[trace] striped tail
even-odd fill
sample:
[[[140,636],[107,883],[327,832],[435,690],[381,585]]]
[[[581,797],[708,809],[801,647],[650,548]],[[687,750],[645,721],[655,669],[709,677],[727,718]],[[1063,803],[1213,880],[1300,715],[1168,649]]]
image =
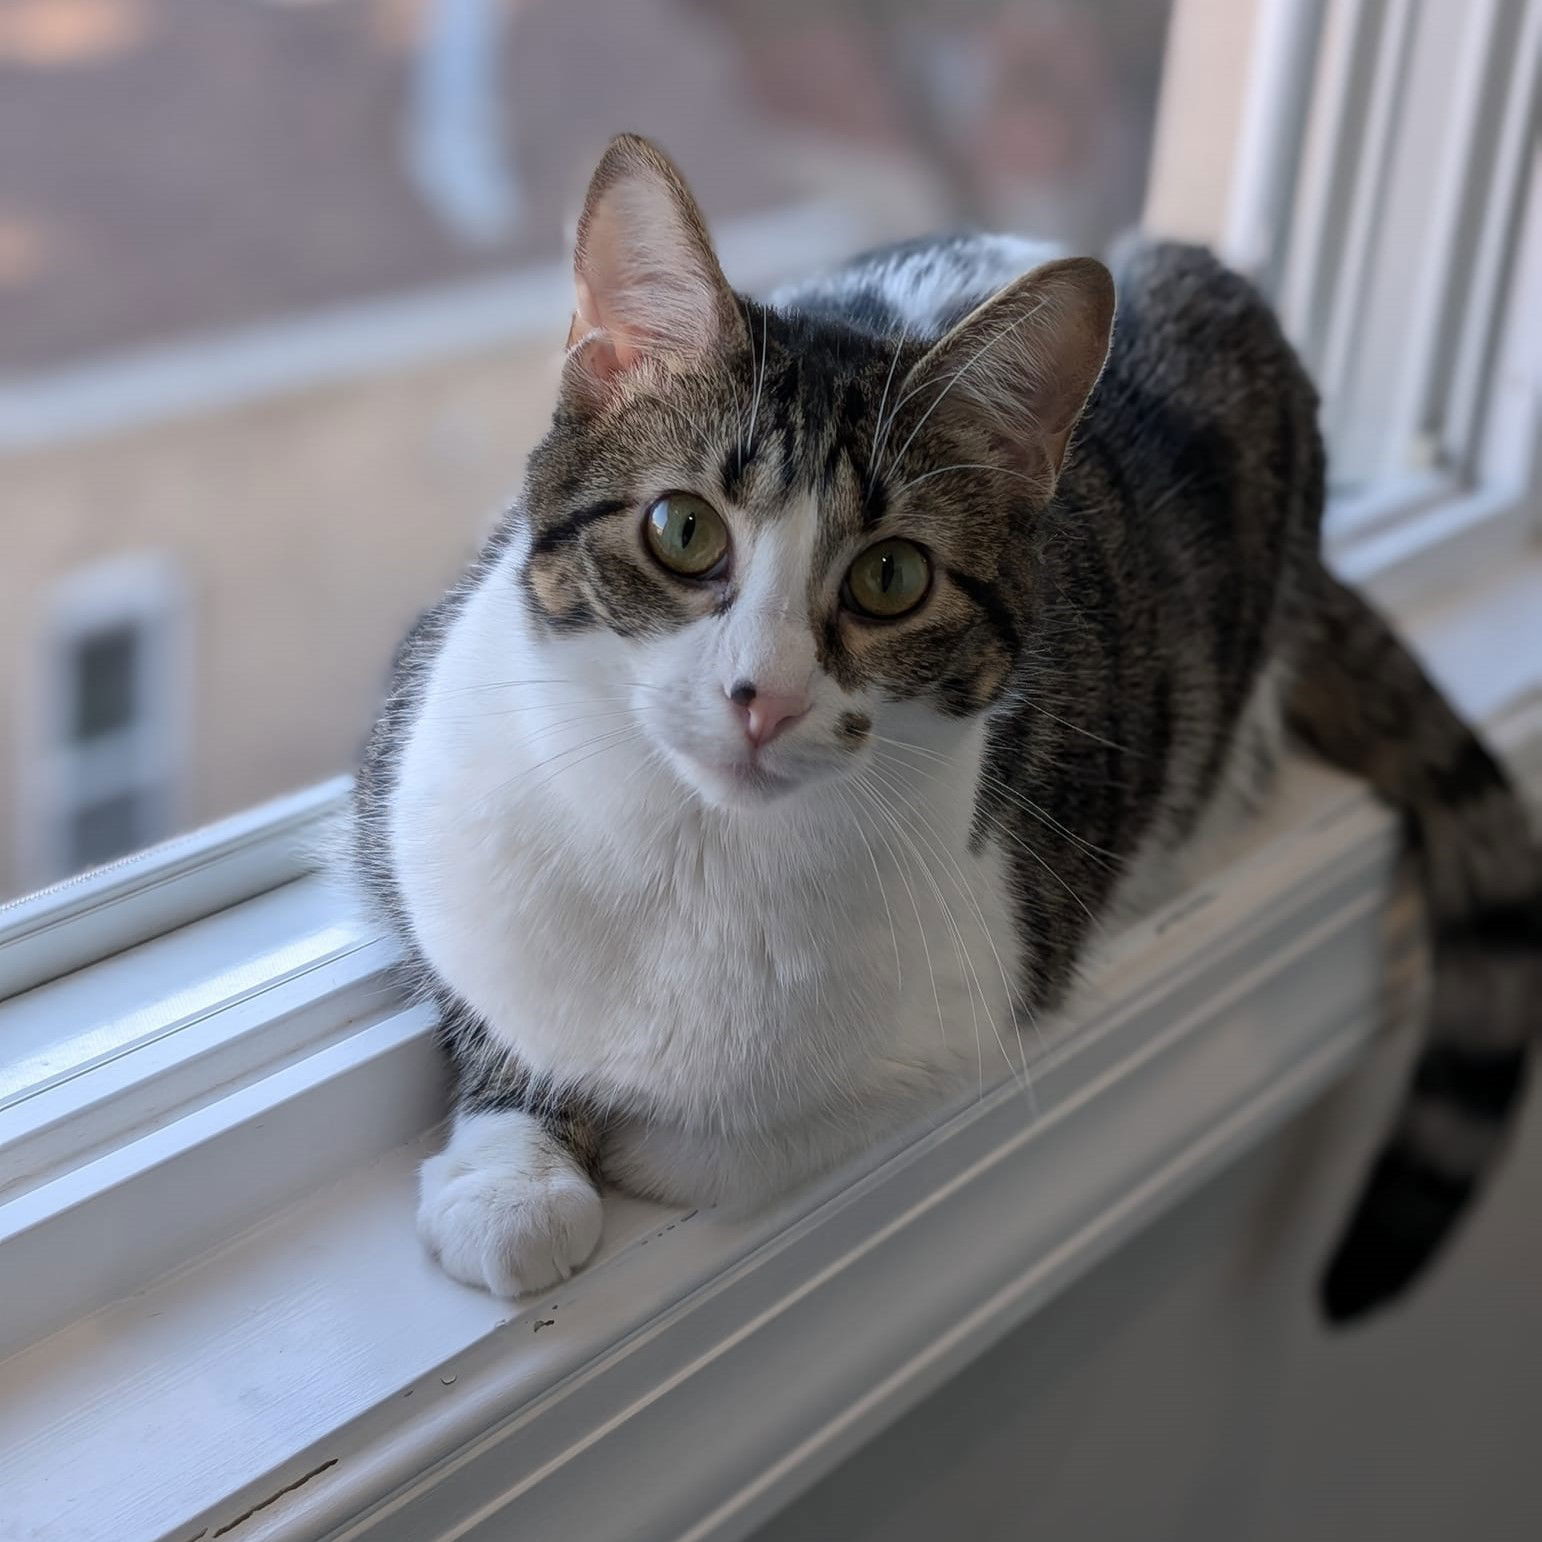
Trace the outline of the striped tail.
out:
[[[1324,573],[1288,708],[1291,727],[1304,742],[1334,765],[1368,779],[1376,792],[1401,812],[1418,864],[1429,917],[1433,987],[1426,1035],[1404,1103],[1322,1279],[1321,1302],[1327,1320],[1340,1323],[1362,1316],[1400,1292],[1442,1248],[1497,1158],[1524,1091],[1528,1050],[1542,1018],[1542,861],[1520,802],[1498,766],[1379,617],[1360,598]]]

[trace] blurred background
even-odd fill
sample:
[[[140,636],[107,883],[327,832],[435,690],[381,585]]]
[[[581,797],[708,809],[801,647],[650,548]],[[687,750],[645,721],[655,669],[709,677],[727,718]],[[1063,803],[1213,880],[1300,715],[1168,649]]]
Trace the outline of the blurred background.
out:
[[[714,223],[732,280],[756,289],[889,237],[968,222],[1031,230],[1095,250],[1141,211],[1169,8],[1152,0],[902,0],[221,0],[0,0],[0,899],[351,766],[380,697],[394,641],[451,578],[518,484],[524,453],[544,429],[570,306],[565,244],[589,170],[611,133],[631,128],[656,137],[683,166]]]
[[[1215,242],[1274,291],[1328,396],[1339,493],[1372,495],[1340,518],[1362,531],[1453,489],[1493,486],[1492,432],[1527,440],[1495,405],[1518,374],[1489,364],[1536,290],[1534,0],[510,0],[0,0],[0,901],[350,767],[380,698],[394,641],[455,573],[519,483],[523,456],[545,426],[571,299],[565,245],[589,169],[612,132],[654,135],[682,165],[711,217],[731,280],[752,291],[893,237],[967,223],[1016,229],[1094,252],[1133,223]]]

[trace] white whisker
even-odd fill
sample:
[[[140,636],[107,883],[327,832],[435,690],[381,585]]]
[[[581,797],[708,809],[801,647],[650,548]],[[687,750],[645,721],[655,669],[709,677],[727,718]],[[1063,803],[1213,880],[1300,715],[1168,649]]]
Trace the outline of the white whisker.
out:
[[[931,415],[962,377],[979,362],[1000,342],[1036,316],[1048,301],[1041,300],[1033,309],[1002,327],[975,351],[965,363],[948,380],[929,405],[897,453],[891,460],[891,466],[900,464],[914,439]],[[896,413],[909,397],[925,387],[926,381],[905,395],[896,408]]]
[[[1022,1084],[1036,1113],[1036,1104],[1028,1069],[1026,1050],[1015,1007],[1017,993],[998,950],[986,916],[958,860],[916,801],[906,796],[904,790],[874,769],[874,773],[890,788],[894,797],[919,823],[932,848],[951,869],[952,878],[961,896],[972,909],[976,923],[983,934],[997,964],[1014,1033],[1022,1059]],[[999,1047],[1014,1079],[1018,1073],[988,1005],[986,1011]]]

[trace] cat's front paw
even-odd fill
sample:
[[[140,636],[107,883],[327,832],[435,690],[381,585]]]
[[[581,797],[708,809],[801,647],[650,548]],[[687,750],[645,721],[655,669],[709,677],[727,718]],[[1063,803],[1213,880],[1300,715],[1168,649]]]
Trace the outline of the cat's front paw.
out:
[[[507,1298],[544,1290],[566,1278],[591,1255],[600,1237],[602,1218],[601,1198],[589,1178],[531,1115],[514,1111],[462,1115],[446,1150],[424,1162],[420,1175],[418,1230],[424,1243],[451,1277]]]

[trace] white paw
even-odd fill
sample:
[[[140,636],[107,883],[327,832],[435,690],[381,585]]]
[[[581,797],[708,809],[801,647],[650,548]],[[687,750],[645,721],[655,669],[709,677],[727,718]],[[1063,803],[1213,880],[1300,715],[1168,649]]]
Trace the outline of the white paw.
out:
[[[601,1234],[602,1206],[596,1187],[530,1114],[511,1112],[461,1116],[446,1150],[424,1162],[420,1174],[418,1232],[427,1247],[451,1277],[507,1298],[544,1290],[566,1278],[592,1254]]]

